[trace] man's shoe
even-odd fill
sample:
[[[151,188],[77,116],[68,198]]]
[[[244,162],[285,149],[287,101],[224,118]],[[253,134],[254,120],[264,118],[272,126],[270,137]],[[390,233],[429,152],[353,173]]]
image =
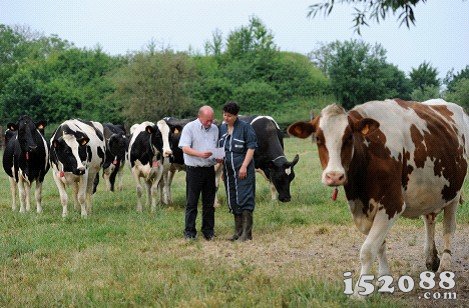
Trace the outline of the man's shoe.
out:
[[[204,234],[204,236],[205,240],[210,241],[214,239],[214,235],[205,236]]]
[[[194,241],[196,238],[196,236],[189,235],[185,235],[184,238],[186,241]]]

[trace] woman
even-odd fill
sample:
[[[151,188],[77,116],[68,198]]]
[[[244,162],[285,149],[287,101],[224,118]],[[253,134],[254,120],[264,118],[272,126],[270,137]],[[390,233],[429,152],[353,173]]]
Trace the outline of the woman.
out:
[[[235,102],[227,102],[223,108],[223,116],[224,122],[220,128],[219,147],[225,148],[224,174],[223,174],[229,208],[230,212],[234,214],[235,226],[235,232],[231,240],[235,240],[244,241],[252,239],[253,211],[255,207],[255,168],[253,158],[254,152],[257,147],[257,137],[251,125],[238,119],[239,105]]]

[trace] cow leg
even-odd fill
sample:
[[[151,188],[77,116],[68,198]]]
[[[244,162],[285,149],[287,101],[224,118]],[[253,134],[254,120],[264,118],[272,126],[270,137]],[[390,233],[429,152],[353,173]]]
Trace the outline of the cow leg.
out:
[[[25,198],[26,211],[29,212],[31,208],[31,196],[30,198],[31,192],[31,183],[27,181],[25,181],[23,182],[24,186]]]
[[[149,206],[151,203],[151,190],[152,184],[150,180],[150,182],[146,181],[145,182],[145,188],[146,196],[145,203],[145,207],[149,207]]]
[[[160,193],[160,203],[165,205],[169,204],[168,203],[166,192],[167,178],[167,173],[168,175],[169,171],[164,171],[164,173],[162,177],[160,182],[158,184],[158,189]]]
[[[374,261],[381,249],[381,253],[380,260],[386,260],[383,264],[387,263],[386,254],[384,242],[388,232],[400,214],[396,213],[393,218],[390,219],[384,208],[377,211],[370,230],[365,241],[362,246],[360,252],[361,269],[360,273],[360,277],[364,275],[369,275]],[[364,290],[364,288],[358,286],[358,281],[354,291],[354,297],[360,297],[359,292]]]
[[[77,197],[79,205],[80,203],[81,215],[84,218],[88,217],[87,216],[87,206],[86,202],[87,196],[87,185],[89,181],[87,179],[84,174],[80,179],[78,187],[78,192]]]
[[[53,177],[57,187],[59,191],[61,203],[62,207],[63,207],[62,216],[63,217],[65,218],[68,214],[67,204],[68,202],[68,196],[66,190],[65,185],[60,179],[57,174],[57,172],[53,172]]]
[[[41,183],[38,179],[36,182],[35,193],[36,207],[37,213],[41,213],[42,211],[42,203],[41,205],[42,199],[42,181]]]
[[[422,216],[425,223],[426,231],[425,249],[426,261],[426,267],[428,270],[437,271],[438,267],[439,267],[440,261],[438,257],[438,252],[435,245],[435,224],[436,214],[432,213],[427,215]]]
[[[74,182],[73,185],[74,195],[73,193],[74,201],[74,208],[76,211],[80,211],[80,205],[78,200],[79,188],[79,182]]]
[[[387,258],[386,251],[386,241],[384,240],[382,245],[381,246],[378,251],[378,260],[379,266],[378,273],[379,277],[386,275],[390,275],[390,270]]]
[[[117,174],[117,176],[118,188],[117,186],[118,191],[122,191],[123,189],[123,170],[124,170],[123,166],[121,166]]]
[[[444,249],[441,258],[440,264],[438,270],[439,273],[451,270],[451,243],[456,227],[456,212],[458,205],[459,200],[459,196],[454,199],[451,203],[444,208],[443,227],[443,237]]]
[[[165,186],[164,184],[165,191],[167,202],[168,205],[173,203],[172,198],[172,193],[171,188],[173,179],[176,172],[175,170],[170,170],[167,175],[167,177],[165,180]]]
[[[141,200],[143,192],[143,189],[141,184],[141,180],[138,174],[138,171],[134,168],[132,168],[132,175],[134,179],[136,184],[136,188],[137,202],[136,209],[138,212],[142,212],[142,205]]]
[[[25,205],[26,194],[24,184],[25,184],[22,178],[22,175],[19,175],[18,186],[19,195],[20,203],[20,213],[24,213],[26,212]]]
[[[110,174],[107,174],[104,170],[103,172],[103,178],[105,183],[106,189],[106,191],[111,191],[111,187]]]
[[[149,197],[151,198],[151,212],[155,212],[156,210],[157,203],[158,185],[160,184],[162,177],[162,172],[159,172],[157,175],[156,179],[152,182],[147,182],[147,187],[150,193]]]
[[[15,211],[16,211],[17,207],[16,200],[16,196],[17,184],[13,177],[9,177],[10,184],[10,188],[12,199],[12,210]]]
[[[278,194],[276,189],[273,183],[269,181],[269,183],[271,194],[271,200],[274,201],[278,200]]]
[[[91,214],[92,212],[92,201],[93,193],[95,192],[94,185],[94,180],[95,178],[99,178],[99,170],[98,168],[98,172],[94,173],[89,170],[88,169],[89,174],[88,174],[86,187],[85,198],[85,202],[86,206],[87,214]]]

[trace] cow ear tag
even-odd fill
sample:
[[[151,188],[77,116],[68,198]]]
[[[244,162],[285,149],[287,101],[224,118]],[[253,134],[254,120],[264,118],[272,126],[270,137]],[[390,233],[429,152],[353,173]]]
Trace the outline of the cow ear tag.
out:
[[[87,144],[87,142],[84,138],[81,142],[82,147],[83,146]]]
[[[41,123],[37,128],[38,129],[44,129],[44,127]]]

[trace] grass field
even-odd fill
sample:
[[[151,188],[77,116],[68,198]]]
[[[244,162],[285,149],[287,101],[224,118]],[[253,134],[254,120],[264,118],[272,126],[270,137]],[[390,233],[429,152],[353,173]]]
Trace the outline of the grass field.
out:
[[[285,204],[270,201],[270,189],[262,176],[257,176],[257,206],[254,216],[253,242],[233,243],[225,240],[231,236],[234,224],[225,204],[216,210],[216,239],[208,243],[201,238],[192,242],[183,241],[183,228],[185,193],[183,172],[176,174],[173,189],[174,206],[159,208],[155,214],[145,207],[143,213],[135,212],[136,196],[133,181],[126,166],[123,192],[105,192],[102,181],[94,198],[93,213],[85,220],[69,203],[69,217],[62,220],[59,196],[50,172],[46,177],[43,196],[44,213],[35,214],[35,203],[31,212],[23,215],[12,211],[8,179],[4,172],[0,178],[1,197],[0,202],[1,235],[0,244],[0,307],[25,306],[177,306],[184,307],[253,306],[268,307],[275,306],[310,307],[373,306],[386,307],[407,306],[410,295],[376,295],[363,302],[355,302],[343,293],[343,272],[349,270],[356,274],[359,269],[359,250],[363,238],[353,225],[342,188],[337,203],[330,200],[331,190],[320,185],[320,169],[315,146],[309,141],[290,138],[285,140],[288,158],[292,159],[295,153],[301,154],[296,170],[297,176],[292,185],[292,201]],[[419,233],[419,238],[412,234],[400,240],[406,243],[403,252],[391,246],[403,235],[398,232],[393,234],[389,242],[391,247],[390,265],[392,270],[401,274],[411,269],[413,274],[426,270],[423,252],[423,223],[419,220],[401,219],[394,228]],[[469,211],[467,202],[461,206],[458,213],[458,230],[469,231]],[[455,257],[467,262],[467,245]],[[397,256],[416,251],[415,262]],[[222,204],[226,201],[221,189],[219,194]],[[465,185],[465,195],[468,196],[469,186]],[[200,212],[197,223],[200,229]]]

